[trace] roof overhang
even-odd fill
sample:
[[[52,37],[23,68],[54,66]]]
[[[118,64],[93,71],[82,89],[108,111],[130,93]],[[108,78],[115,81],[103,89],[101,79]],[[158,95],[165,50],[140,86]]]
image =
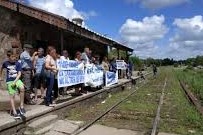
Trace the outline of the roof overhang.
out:
[[[133,49],[128,47],[113,40],[97,33],[95,32],[80,26],[63,17],[46,11],[33,7],[25,5],[20,3],[3,0],[0,0],[0,6],[5,7],[9,9],[23,14],[31,17],[42,21],[55,26],[62,29],[66,31],[72,32],[78,35],[94,40],[103,44],[107,45],[120,49],[132,52],[133,50]]]

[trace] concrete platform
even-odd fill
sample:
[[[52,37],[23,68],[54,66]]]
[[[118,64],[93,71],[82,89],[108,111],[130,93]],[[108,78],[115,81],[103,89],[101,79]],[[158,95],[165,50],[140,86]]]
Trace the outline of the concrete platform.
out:
[[[47,126],[45,125],[49,125],[57,120],[58,116],[56,115],[49,115],[47,116],[46,116],[35,121],[31,123],[27,126],[27,130],[33,132],[34,132],[41,128]]]
[[[47,114],[47,113],[51,113],[62,109],[66,108],[66,107],[84,100],[89,99],[92,97],[96,96],[94,95],[99,95],[102,93],[107,93],[111,91],[116,91],[116,89],[121,89],[121,86],[128,85],[126,84],[131,84],[131,80],[124,79],[120,79],[118,84],[113,85],[110,87],[105,87],[102,89],[95,92],[90,92],[81,96],[77,97],[68,97],[57,103],[55,107],[48,107],[44,105],[26,105],[25,108],[27,112],[25,116],[27,118],[23,120],[16,120],[11,117],[7,111],[0,111],[0,134],[4,135],[5,133],[12,134],[16,132],[26,125],[30,123],[28,122],[38,117],[40,117]],[[0,99],[3,99],[0,101],[5,103],[4,104],[8,105],[7,108],[10,105],[8,101],[9,98],[4,95],[5,93],[6,95],[6,91],[4,91],[4,92],[0,94]],[[13,128],[11,132],[10,133],[6,132],[11,128]],[[19,128],[14,128],[17,127]]]
[[[123,129],[119,129],[111,127],[109,127],[101,125],[94,125],[92,126],[83,132],[78,135],[144,135],[144,132],[140,132],[129,130]]]
[[[79,128],[79,126],[77,125],[64,120],[58,120],[55,124],[53,129],[51,130],[56,131],[61,133],[70,134],[72,133]]]
[[[0,90],[0,111],[6,111],[10,109],[10,98],[8,92],[5,90]],[[18,105],[20,101],[19,95],[18,97],[16,94],[15,98],[16,102],[16,105]]]

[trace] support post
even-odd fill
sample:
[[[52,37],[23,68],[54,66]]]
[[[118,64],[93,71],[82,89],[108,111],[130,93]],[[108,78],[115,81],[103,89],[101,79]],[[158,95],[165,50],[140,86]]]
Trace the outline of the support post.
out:
[[[120,51],[117,47],[117,56],[118,58],[116,59],[120,59]]]
[[[128,51],[126,49],[126,59],[128,62],[129,58]]]
[[[64,49],[64,35],[63,30],[60,30],[60,39],[61,49],[61,53]]]

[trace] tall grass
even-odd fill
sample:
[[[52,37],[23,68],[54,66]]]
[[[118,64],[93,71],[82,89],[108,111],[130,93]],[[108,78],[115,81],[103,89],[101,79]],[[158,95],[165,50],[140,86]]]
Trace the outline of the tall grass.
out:
[[[189,69],[186,69],[182,70],[176,70],[176,73],[179,79],[185,82],[190,86],[191,90],[201,101],[203,104],[203,70],[195,70]]]

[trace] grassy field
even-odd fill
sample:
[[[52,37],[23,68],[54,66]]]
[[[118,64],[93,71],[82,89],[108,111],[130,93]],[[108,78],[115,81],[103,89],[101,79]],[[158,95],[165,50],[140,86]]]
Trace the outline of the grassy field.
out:
[[[191,90],[202,102],[203,104],[203,70],[193,70],[185,69],[183,70],[175,70],[177,75],[179,79],[185,82],[189,85]]]
[[[174,133],[185,135],[192,135],[190,134],[199,135],[203,135],[203,119],[202,117],[187,100],[180,86],[176,75],[172,67],[165,67],[160,69],[158,75],[156,79],[152,78],[145,82],[141,88],[137,89],[137,92],[127,100],[121,104],[107,115],[97,122],[101,124],[118,128],[122,128],[145,132],[143,133],[147,134],[150,132],[155,115],[161,93],[164,84],[165,78],[167,78],[167,82],[164,100],[164,103],[161,109],[161,119],[159,127],[159,131],[163,132]],[[77,120],[81,120],[87,122],[89,121],[102,112],[127,95],[136,88],[131,89],[127,89],[121,92],[111,95],[104,101],[93,105],[89,105],[75,108],[71,110],[71,112],[67,114],[67,119]]]
[[[160,128],[161,131],[167,132],[180,133],[178,134],[189,135],[193,134],[196,135],[202,135],[203,133],[203,126],[202,128],[203,122],[203,117],[195,110],[194,106],[190,104],[186,98],[184,93],[181,88],[176,75],[176,71],[175,73],[173,68],[165,68],[164,67],[163,72],[165,72],[168,79],[166,90],[166,93],[162,110]]]

